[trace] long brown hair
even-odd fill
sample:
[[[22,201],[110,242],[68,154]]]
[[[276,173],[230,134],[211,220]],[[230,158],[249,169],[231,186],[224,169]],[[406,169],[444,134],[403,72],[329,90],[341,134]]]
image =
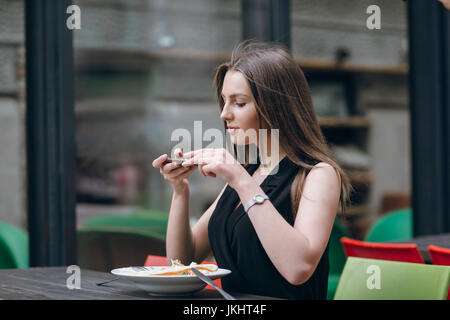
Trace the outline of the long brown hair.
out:
[[[340,179],[341,186],[340,201],[341,210],[344,214],[351,189],[351,185],[346,174],[333,158],[323,135],[314,111],[309,86],[301,69],[286,48],[278,44],[247,40],[242,42],[233,50],[230,61],[218,66],[214,81],[220,109],[224,108],[224,102],[221,94],[225,75],[228,70],[239,71],[247,80],[255,101],[259,124],[259,128],[274,129],[279,129],[279,138],[280,148],[286,152],[286,156],[293,162],[301,167],[292,184],[291,197],[294,219],[298,208],[307,172],[315,165],[304,161],[305,156],[310,159],[330,164],[336,171]]]

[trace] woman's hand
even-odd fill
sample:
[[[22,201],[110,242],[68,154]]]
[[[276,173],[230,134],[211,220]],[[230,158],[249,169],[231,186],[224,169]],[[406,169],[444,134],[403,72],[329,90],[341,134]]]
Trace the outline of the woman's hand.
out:
[[[182,163],[182,166],[188,167],[198,163],[199,172],[205,176],[215,177],[218,175],[222,177],[232,188],[235,188],[237,182],[244,178],[252,178],[245,169],[226,149],[221,148],[219,149],[201,149],[185,153],[184,157],[190,159]]]
[[[152,162],[153,167],[160,169],[160,172],[164,179],[170,183],[172,187],[175,192],[180,192],[184,190],[189,186],[188,177],[191,173],[195,171],[195,166],[182,166],[178,162],[165,163],[168,158],[168,154],[164,154],[159,157]],[[180,149],[175,149],[175,156],[182,157],[183,155]]]

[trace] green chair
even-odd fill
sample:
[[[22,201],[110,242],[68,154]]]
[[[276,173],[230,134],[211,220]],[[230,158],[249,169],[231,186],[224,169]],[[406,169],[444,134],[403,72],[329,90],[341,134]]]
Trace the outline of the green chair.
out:
[[[164,256],[166,255],[165,246],[165,241],[159,238],[144,233],[119,231],[81,229],[77,231],[77,255],[78,265],[82,268],[106,272],[109,272],[113,269],[121,267],[136,266],[142,265],[149,254]]]
[[[450,267],[412,263],[391,261],[375,259],[369,259],[353,257],[349,257],[346,263],[339,282],[334,299],[337,300],[446,300],[447,296],[450,279]]]
[[[83,224],[82,230],[100,231],[123,232],[145,235],[163,240],[165,240],[168,218],[168,213],[154,210],[139,210],[128,214],[104,214],[87,219]]]
[[[339,279],[343,269],[346,261],[346,256],[342,244],[339,240],[343,237],[348,237],[348,234],[336,218],[333,226],[330,238],[329,245],[329,265],[330,267],[329,272],[328,283],[327,300],[332,300],[335,294]]]
[[[382,216],[369,230],[366,237],[365,236],[365,241],[372,242],[382,242],[394,240],[407,240],[413,238],[413,225],[412,210],[408,208],[392,211]]]
[[[0,222],[0,269],[25,268],[29,268],[29,253],[28,234],[23,230],[19,228],[4,222]]]
[[[111,269],[133,265],[141,265],[145,259],[149,254],[161,255],[165,256],[165,242],[168,217],[167,213],[154,210],[146,210],[142,209],[128,214],[104,214],[87,219],[81,228],[77,231],[78,253],[78,260],[81,267],[88,269],[109,272]]]

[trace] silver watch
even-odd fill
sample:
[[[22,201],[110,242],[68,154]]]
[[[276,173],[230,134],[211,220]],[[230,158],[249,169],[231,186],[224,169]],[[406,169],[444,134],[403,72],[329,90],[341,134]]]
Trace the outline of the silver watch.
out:
[[[262,204],[264,201],[269,199],[270,198],[266,195],[262,194],[257,194],[245,205],[244,209],[246,213],[247,213],[250,208],[254,205],[257,204]]]

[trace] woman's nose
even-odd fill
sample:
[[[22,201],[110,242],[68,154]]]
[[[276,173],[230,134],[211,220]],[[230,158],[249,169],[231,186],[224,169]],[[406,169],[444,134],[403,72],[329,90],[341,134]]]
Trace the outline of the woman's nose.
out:
[[[222,120],[230,120],[232,118],[232,114],[229,109],[229,107],[225,104],[220,116]]]

